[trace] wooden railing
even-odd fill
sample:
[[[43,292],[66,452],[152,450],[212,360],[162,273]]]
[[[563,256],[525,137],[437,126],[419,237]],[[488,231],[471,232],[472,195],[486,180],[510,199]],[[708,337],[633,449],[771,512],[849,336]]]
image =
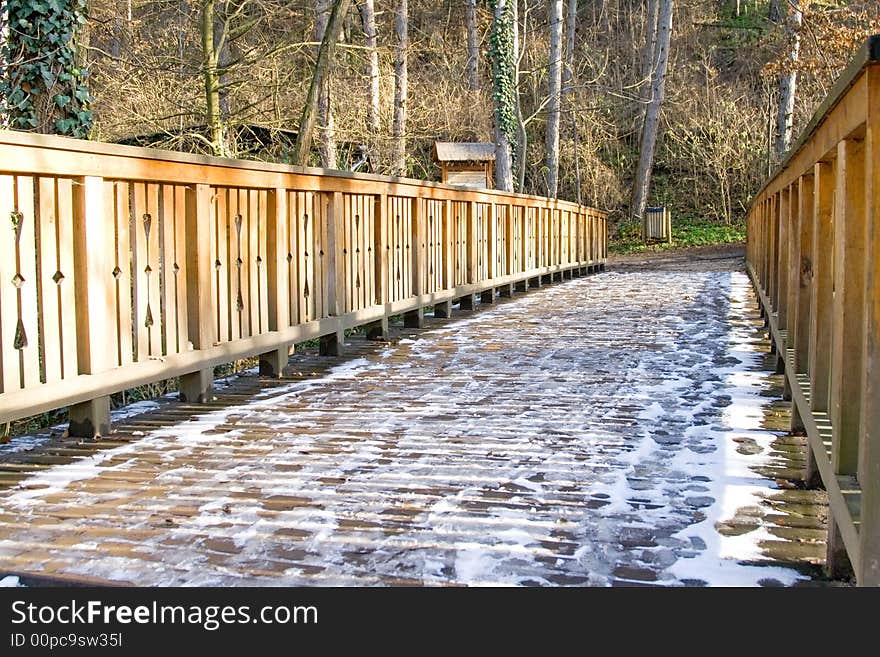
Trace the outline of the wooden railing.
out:
[[[830,512],[827,564],[833,576],[844,575],[851,565],[860,585],[880,585],[880,222],[880,36],[869,39],[784,162],[755,198],[748,213],[748,270],[761,298],[779,360],[778,367],[786,373],[786,393],[792,396],[793,429],[806,431],[810,448],[805,480],[815,485],[820,477],[829,494]]]
[[[387,331],[388,317],[403,313],[407,325],[421,325],[424,307],[434,305],[436,315],[449,316],[453,299],[472,309],[477,293],[486,301],[545,280],[603,268],[606,255],[605,213],[567,202],[491,191],[474,191],[418,181],[223,159],[0,131],[0,423],[69,405],[72,434],[91,435],[109,430],[109,394],[160,379],[180,377],[181,397],[195,402],[210,397],[212,366],[259,354],[262,372],[278,375],[294,343],[320,337],[323,353],[340,353],[344,329],[366,325],[373,334]]]

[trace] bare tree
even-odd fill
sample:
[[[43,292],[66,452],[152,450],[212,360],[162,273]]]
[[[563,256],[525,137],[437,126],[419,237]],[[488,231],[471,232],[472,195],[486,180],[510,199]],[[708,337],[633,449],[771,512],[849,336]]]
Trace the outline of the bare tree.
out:
[[[219,61],[220,51],[223,46],[221,35],[217,33],[217,25],[218,21],[216,0],[201,0],[200,28],[202,45],[202,65],[206,105],[206,121],[210,143],[214,155],[223,157],[229,155],[226,137],[226,128],[222,113],[220,95],[220,80]]]
[[[658,27],[659,5],[658,0],[647,0],[646,13],[646,36],[645,47],[642,53],[642,66],[639,84],[639,95],[640,103],[638,107],[638,127],[642,128],[645,118],[647,106],[651,99],[652,85]]]
[[[468,59],[467,60],[467,75],[469,88],[473,90],[479,89],[480,85],[479,76],[479,39],[477,29],[477,23],[476,10],[477,0],[465,0],[465,15],[467,46]]]
[[[515,164],[514,169],[516,176],[516,191],[523,192],[525,186],[526,162],[526,155],[528,144],[528,134],[526,128],[526,122],[523,117],[521,98],[522,96],[520,85],[521,77],[521,62],[524,48],[521,47],[519,8],[519,0],[512,0],[512,56],[514,64],[513,78],[514,84],[514,103],[516,114],[516,140],[513,160]]]
[[[406,174],[406,132],[407,110],[408,80],[408,0],[399,0],[395,12],[395,28],[396,40],[394,69],[395,75],[395,88],[392,127],[393,154],[392,159],[392,174],[401,176]]]
[[[578,154],[579,144],[577,113],[572,108],[567,106],[571,90],[575,83],[574,69],[578,8],[578,0],[568,0],[566,30],[565,57],[565,65],[563,73],[562,102],[568,112],[571,123],[572,137],[574,144],[574,162],[576,182],[576,201],[581,204],[581,178]]]
[[[551,198],[556,198],[558,189],[559,157],[559,140],[563,54],[563,19],[564,11],[563,0],[551,0],[550,37],[549,86],[548,112],[545,137],[545,150],[547,194]]]
[[[334,0],[328,21],[318,53],[306,101],[301,114],[297,136],[293,151],[293,162],[304,167],[308,164],[312,140],[318,109],[319,91],[323,86],[329,72],[334,50],[344,23],[344,19],[350,4],[350,0]]]
[[[802,25],[803,17],[799,4],[799,0],[788,0],[783,4],[788,48],[787,58],[789,67],[779,73],[778,86],[778,101],[774,149],[777,159],[781,160],[789,148],[792,134],[794,106],[795,102],[797,79],[797,63],[799,58],[800,44],[800,29]]]
[[[513,157],[514,139],[517,131],[516,92],[516,58],[514,52],[514,32],[515,12],[511,4],[517,0],[490,0],[493,11],[493,19],[489,51],[491,62],[495,104],[495,149],[496,153],[495,172],[496,187],[503,191],[513,191]]]
[[[378,52],[378,33],[376,25],[374,0],[365,0],[361,6],[361,13],[365,42],[368,52],[367,74],[369,85],[368,126],[377,134],[381,131],[380,108],[380,74]]]
[[[633,218],[643,219],[650,186],[656,142],[659,129],[660,113],[664,97],[665,82],[672,29],[673,0],[659,0],[658,28],[653,63],[651,98],[647,106],[641,137],[638,163],[636,169],[630,210]],[[646,40],[646,47],[650,45],[650,40]]]
[[[337,158],[334,117],[331,107],[330,90],[330,77],[328,74],[319,88],[317,122],[317,137],[318,147],[322,168],[337,168]],[[327,28],[334,0],[317,0],[316,5],[317,14],[314,33],[315,39],[319,43],[323,41]]]

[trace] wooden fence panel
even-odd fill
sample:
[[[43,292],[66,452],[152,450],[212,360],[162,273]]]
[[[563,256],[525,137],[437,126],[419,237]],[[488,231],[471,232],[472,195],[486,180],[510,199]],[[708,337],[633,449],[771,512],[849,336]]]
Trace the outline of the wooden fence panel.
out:
[[[879,307],[876,221],[880,184],[880,38],[871,37],[842,76],[787,157],[756,196],[748,212],[747,267],[759,297],[792,399],[793,424],[807,432],[809,447],[805,480],[812,485],[818,476],[827,490],[830,510],[827,564],[829,574],[842,575],[850,564],[860,585],[880,585],[880,449],[878,445],[876,392],[880,387],[877,352]]]

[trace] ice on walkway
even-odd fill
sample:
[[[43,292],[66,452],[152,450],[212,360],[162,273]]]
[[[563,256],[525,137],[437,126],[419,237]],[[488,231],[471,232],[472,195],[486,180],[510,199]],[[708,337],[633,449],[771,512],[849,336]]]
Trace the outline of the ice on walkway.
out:
[[[375,347],[315,378],[275,386],[245,403],[201,414],[178,426],[150,430],[128,445],[34,475],[0,497],[0,556],[21,566],[148,585],[291,585],[330,584],[607,585],[622,582],[751,586],[770,578],[789,585],[804,576],[792,569],[761,566],[763,530],[722,537],[715,524],[757,504],[774,483],[755,474],[775,434],[760,428],[767,373],[761,370],[756,305],[745,274],[726,271],[604,273],[545,289],[435,327],[391,346]],[[763,451],[745,456],[736,451],[735,438],[751,438]]]

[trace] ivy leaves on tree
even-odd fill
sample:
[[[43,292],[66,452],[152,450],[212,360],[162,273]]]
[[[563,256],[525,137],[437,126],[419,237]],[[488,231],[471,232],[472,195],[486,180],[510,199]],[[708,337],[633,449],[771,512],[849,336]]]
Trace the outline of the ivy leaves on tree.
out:
[[[0,46],[0,59],[6,63],[6,74],[0,81],[0,97],[4,98],[10,127],[21,130],[56,133],[81,138],[86,138],[94,121],[89,106],[92,100],[86,84],[87,72],[78,66],[74,38],[87,19],[87,0],[6,0],[6,14],[2,18],[6,23],[7,37]]]
[[[503,20],[493,20],[492,29],[489,36],[489,47],[488,52],[492,66],[493,83],[496,117],[500,130],[507,136],[510,143],[515,144],[517,140],[516,85],[516,67],[513,44],[514,14],[512,2],[507,1],[503,8]],[[499,0],[488,0],[493,13],[497,10]]]

